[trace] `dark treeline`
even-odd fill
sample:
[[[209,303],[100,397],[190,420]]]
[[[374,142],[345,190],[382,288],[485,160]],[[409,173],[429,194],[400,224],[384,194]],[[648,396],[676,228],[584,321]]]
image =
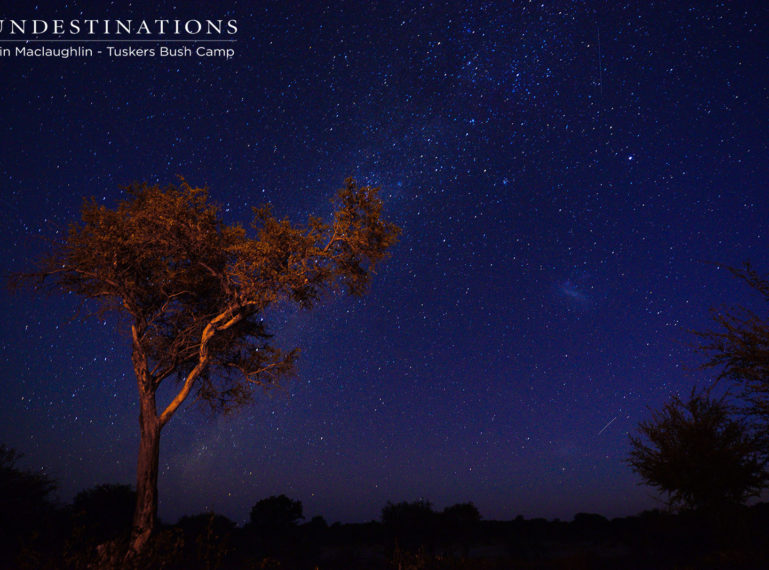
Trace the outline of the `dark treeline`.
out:
[[[183,517],[173,525],[162,524],[145,559],[137,562],[140,567],[178,569],[280,568],[288,569],[555,568],[769,568],[769,548],[765,539],[769,531],[769,504],[763,503],[733,511],[717,520],[688,513],[673,514],[657,510],[610,520],[598,514],[578,513],[571,522],[517,518],[507,521],[484,521],[473,503],[460,503],[439,511],[426,501],[389,503],[383,507],[380,520],[361,524],[328,524],[322,516],[305,520],[301,502],[282,495],[255,502],[247,524],[240,526],[222,515],[207,513]],[[44,475],[17,468],[19,454],[0,445],[0,568],[84,568],[121,567],[121,555],[129,538],[135,493],[129,485],[102,485],[80,492],[69,505],[58,505],[50,498],[57,485]]]

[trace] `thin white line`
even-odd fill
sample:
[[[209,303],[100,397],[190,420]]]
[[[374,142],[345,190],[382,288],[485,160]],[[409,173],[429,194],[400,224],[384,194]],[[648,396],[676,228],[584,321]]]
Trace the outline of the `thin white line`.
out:
[[[599,75],[599,84],[601,96],[603,95],[602,82],[602,65],[601,48],[600,31],[600,27],[596,18],[596,23],[598,46],[598,53]]]
[[[598,433],[597,435],[600,435],[604,431],[616,420],[617,416],[616,416],[610,420]]]

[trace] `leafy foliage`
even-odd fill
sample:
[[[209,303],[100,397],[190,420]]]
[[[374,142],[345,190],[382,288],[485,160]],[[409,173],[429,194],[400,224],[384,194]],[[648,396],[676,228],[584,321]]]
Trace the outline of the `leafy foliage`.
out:
[[[760,438],[752,432],[744,422],[732,416],[730,408],[723,399],[713,399],[707,393],[696,394],[694,390],[686,402],[676,396],[649,420],[639,423],[640,436],[631,436],[630,466],[649,484],[667,495],[672,506],[695,510],[718,511],[726,507],[743,503],[748,498],[756,495],[769,483],[769,474],[766,469],[767,459],[763,453]]]
[[[272,344],[262,317],[269,306],[285,301],[311,308],[325,287],[344,286],[351,294],[363,294],[376,264],[385,258],[399,231],[397,227],[381,219],[382,204],[375,188],[360,187],[349,178],[334,200],[337,207],[332,224],[311,217],[307,226],[297,226],[273,216],[269,206],[255,209],[250,233],[238,225],[224,225],[206,190],[192,187],[185,182],[165,188],[143,184],[127,188],[128,198],[112,210],[91,200],[83,205],[82,221],[71,225],[64,241],[46,258],[36,275],[51,280],[57,288],[101,301],[101,310],[116,310],[131,317],[135,363],[148,372],[143,380],[153,392],[165,378],[174,375],[185,382],[184,398],[193,384],[198,398],[215,409],[228,410],[250,400],[250,386],[268,384],[291,371],[298,350],[283,351]],[[160,418],[165,424],[180,402],[176,402]]]
[[[769,423],[769,319],[765,316],[761,316],[745,308],[738,307],[727,310],[713,311],[712,317],[716,325],[716,330],[698,334],[702,339],[701,350],[710,356],[706,366],[720,369],[719,377],[736,382],[741,388],[741,394],[750,405],[750,411],[758,419]],[[769,279],[756,271],[750,264],[746,263],[742,268],[728,268],[732,273],[760,295],[764,301],[769,302]]]

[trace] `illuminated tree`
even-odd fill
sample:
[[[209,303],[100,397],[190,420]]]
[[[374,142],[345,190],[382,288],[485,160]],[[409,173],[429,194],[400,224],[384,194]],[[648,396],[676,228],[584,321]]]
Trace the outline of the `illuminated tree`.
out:
[[[282,303],[294,303],[303,308],[313,307],[324,289],[340,288],[355,296],[364,293],[374,268],[395,242],[400,229],[381,218],[382,203],[375,188],[359,186],[349,178],[334,198],[335,211],[330,224],[312,216],[304,227],[274,217],[269,206],[256,209],[250,229],[224,223],[217,207],[209,202],[207,191],[182,182],[165,188],[145,184],[128,187],[128,197],[112,210],[89,200],[82,208],[82,221],[73,225],[35,272],[22,276],[54,284],[54,288],[99,301],[99,311],[115,311],[123,316],[132,342],[132,362],[137,381],[140,409],[140,439],[137,470],[137,500],[126,564],[143,552],[156,525],[159,445],[161,431],[190,394],[216,411],[228,411],[250,400],[253,387],[271,384],[292,371],[298,349],[284,351],[274,345],[264,320],[266,308]],[[171,402],[159,407],[155,394],[166,380],[177,382]]]
[[[766,458],[762,452],[761,440],[743,421],[733,416],[732,411],[723,398],[714,400],[708,393],[697,394],[693,391],[688,401],[683,401],[676,396],[649,420],[639,423],[640,436],[630,436],[631,446],[629,464],[647,483],[667,495],[670,506],[706,512],[717,513],[732,506],[742,504],[747,498],[758,495],[769,481]]]

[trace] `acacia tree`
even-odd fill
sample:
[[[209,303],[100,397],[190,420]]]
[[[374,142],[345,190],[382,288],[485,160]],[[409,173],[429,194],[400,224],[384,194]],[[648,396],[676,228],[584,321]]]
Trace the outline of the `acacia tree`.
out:
[[[631,448],[629,464],[647,483],[667,495],[670,506],[716,514],[732,506],[742,504],[747,498],[758,495],[769,481],[766,458],[762,452],[760,438],[741,420],[733,416],[731,408],[723,398],[715,399],[706,393],[695,394],[694,390],[686,402],[675,396],[659,411],[654,413],[651,419],[639,423],[640,436],[630,436]]]
[[[738,386],[742,397],[749,405],[748,410],[753,419],[764,424],[765,432],[769,426],[769,319],[743,307],[739,307],[726,310],[712,310],[712,317],[717,329],[711,331],[698,333],[701,339],[700,350],[709,356],[705,366],[719,369],[719,378],[732,381]],[[769,279],[758,272],[748,263],[739,268],[728,268],[731,273],[750,287],[765,301],[769,303]]]
[[[124,316],[132,344],[132,362],[138,386],[140,436],[137,469],[137,499],[126,563],[144,552],[157,521],[157,481],[160,432],[191,394],[217,411],[228,411],[250,400],[253,387],[270,384],[292,371],[298,349],[284,351],[274,345],[263,319],[266,308],[279,303],[294,303],[304,308],[312,307],[326,288],[341,288],[356,296],[364,293],[374,269],[397,239],[399,228],[381,218],[382,204],[376,188],[358,185],[349,178],[334,198],[335,211],[329,224],[313,216],[305,227],[274,217],[269,206],[255,209],[250,229],[224,223],[205,189],[194,188],[185,182],[163,188],[141,184],[127,188],[128,197],[112,209],[87,200],[82,209],[82,221],[71,225],[62,241],[40,263],[38,270],[24,276],[54,284],[54,288],[99,301],[99,311],[115,310]],[[155,397],[161,384],[170,379],[177,382],[172,401],[159,407]]]

